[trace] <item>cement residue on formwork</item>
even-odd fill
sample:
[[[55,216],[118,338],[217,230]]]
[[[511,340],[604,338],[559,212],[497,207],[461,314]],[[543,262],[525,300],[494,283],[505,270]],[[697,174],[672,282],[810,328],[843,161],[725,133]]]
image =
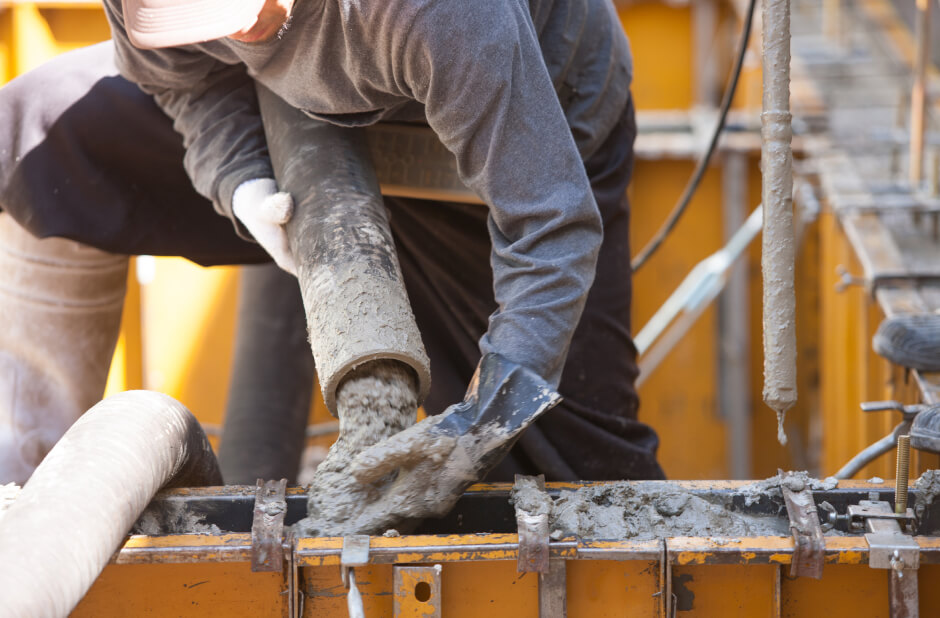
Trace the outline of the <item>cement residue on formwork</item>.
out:
[[[177,501],[161,501],[152,504],[147,508],[132,528],[131,533],[152,536],[159,536],[173,534],[207,534],[218,535],[223,532],[214,524],[206,524],[202,515],[195,514],[188,509],[184,503]]]
[[[648,540],[681,536],[718,537],[789,536],[787,518],[768,515],[746,514],[731,510],[730,501],[722,500],[712,501],[694,492],[666,482],[647,482],[640,484],[625,482],[613,482],[563,492],[554,502],[550,519],[551,536],[556,539],[574,535],[581,538],[615,540]]]
[[[0,520],[2,520],[6,510],[13,505],[21,490],[19,486],[14,483],[10,483],[5,485],[0,485]]]
[[[546,514],[551,514],[553,507],[553,500],[541,487],[537,477],[518,477],[513,487],[510,502],[517,511],[521,511],[530,516],[536,516]]]
[[[784,479],[779,474],[772,477],[743,486],[738,491],[745,496],[745,505],[750,506],[758,502],[763,497],[774,499],[782,499],[782,494],[780,486]],[[836,488],[838,484],[838,479],[831,477],[821,480],[811,476],[807,471],[796,471],[785,474],[788,487],[793,491],[800,491],[806,488],[813,490],[831,490]]]
[[[917,506],[928,506],[932,504],[940,493],[940,470],[929,470],[925,472],[914,482],[913,487],[918,490],[916,500]]]

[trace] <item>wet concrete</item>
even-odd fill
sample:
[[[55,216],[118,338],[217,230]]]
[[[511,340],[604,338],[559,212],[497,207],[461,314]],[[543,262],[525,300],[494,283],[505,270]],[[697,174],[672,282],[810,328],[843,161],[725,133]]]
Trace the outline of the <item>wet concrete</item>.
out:
[[[549,513],[551,537],[555,539],[574,536],[584,539],[629,540],[648,540],[680,536],[710,537],[716,540],[754,536],[790,536],[789,523],[784,509],[775,514],[743,512],[735,507],[731,495],[704,495],[699,491],[692,491],[668,482],[619,482],[583,487],[575,491],[562,491],[554,501],[530,480],[523,480],[514,486],[511,501],[516,507],[532,514]],[[751,506],[765,497],[782,501],[779,476],[742,486],[735,494],[744,497],[745,506]],[[836,487],[836,479],[818,480],[801,471],[787,480],[792,489],[830,490]]]
[[[152,502],[142,514],[131,530],[131,534],[154,536],[160,536],[180,533],[184,530],[186,534],[207,534],[218,535],[222,533],[219,527],[213,524],[206,524],[203,516],[193,513],[182,502]]]
[[[298,525],[306,534],[329,535],[341,535],[383,532],[384,519],[383,514],[367,507],[381,498],[381,486],[359,483],[349,472],[350,464],[362,451],[401,431],[415,423],[417,410],[417,382],[413,371],[401,362],[384,360],[372,362],[352,372],[337,390],[337,409],[340,421],[339,437],[317,470],[308,492],[308,517]]]

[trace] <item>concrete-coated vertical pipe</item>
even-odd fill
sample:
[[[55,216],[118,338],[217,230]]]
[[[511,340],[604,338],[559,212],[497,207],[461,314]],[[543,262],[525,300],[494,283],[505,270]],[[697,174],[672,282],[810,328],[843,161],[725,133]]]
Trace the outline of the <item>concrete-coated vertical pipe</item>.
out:
[[[309,336],[325,403],[334,415],[336,391],[343,378],[356,367],[372,360],[387,359],[403,362],[414,370],[418,385],[418,402],[422,403],[430,387],[429,363],[405,288],[384,205],[364,135],[360,131],[314,120],[259,85],[258,94],[271,160],[280,189],[291,193],[295,203],[294,215],[286,227],[306,311]]]
[[[790,0],[762,0],[763,42],[763,93],[761,166],[762,170],[763,228],[762,245],[764,375],[763,399],[767,405],[776,411],[778,418],[778,440],[787,442],[783,427],[783,414],[795,403],[797,396],[796,372],[795,299],[794,273],[795,247],[792,201],[792,127],[789,101],[790,63]]]
[[[150,391],[128,391],[108,398],[95,405],[72,426],[41,463],[5,515],[0,531],[0,613],[7,618],[66,617],[83,597],[156,492],[163,486],[221,485],[221,478],[212,450],[197,420],[183,405],[168,396]]]

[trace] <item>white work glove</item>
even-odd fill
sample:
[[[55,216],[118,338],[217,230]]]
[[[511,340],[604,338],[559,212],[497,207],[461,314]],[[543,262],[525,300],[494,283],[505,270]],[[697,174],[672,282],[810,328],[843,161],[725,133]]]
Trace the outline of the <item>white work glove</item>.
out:
[[[274,260],[279,267],[296,276],[296,263],[290,250],[284,225],[289,221],[293,213],[293,200],[289,193],[279,192],[275,179],[261,178],[243,182],[235,190],[232,200],[233,213]]]

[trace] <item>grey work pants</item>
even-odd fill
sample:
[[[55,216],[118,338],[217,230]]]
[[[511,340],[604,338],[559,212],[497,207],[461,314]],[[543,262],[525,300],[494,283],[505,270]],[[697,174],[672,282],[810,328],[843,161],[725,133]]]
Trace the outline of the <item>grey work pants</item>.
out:
[[[113,253],[183,256],[202,265],[259,263],[268,260],[261,248],[236,236],[231,222],[215,213],[210,203],[195,192],[182,167],[183,147],[168,118],[137,87],[117,75],[109,42],[64,55],[0,88],[0,207],[35,235],[67,237]],[[565,400],[528,430],[488,480],[511,480],[513,473],[544,474],[548,480],[660,479],[663,475],[654,455],[659,442],[653,430],[637,420],[636,353],[629,332],[631,289],[628,204],[625,195],[633,164],[634,115],[631,103],[604,145],[585,164],[606,227],[597,275],[573,341],[559,389]],[[431,360],[433,387],[424,407],[432,414],[461,399],[479,358],[478,339],[485,332],[489,315],[495,310],[485,207],[388,197],[392,228],[408,292]]]

